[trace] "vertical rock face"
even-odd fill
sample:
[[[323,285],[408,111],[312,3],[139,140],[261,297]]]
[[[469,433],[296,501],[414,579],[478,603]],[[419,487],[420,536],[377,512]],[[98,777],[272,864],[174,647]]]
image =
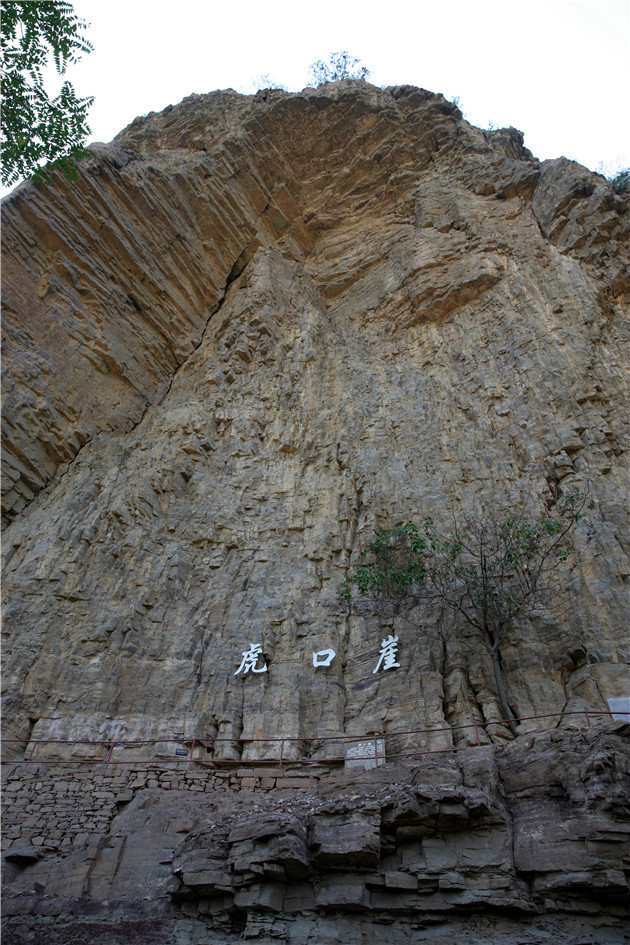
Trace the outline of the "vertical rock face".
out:
[[[453,619],[427,604],[408,617],[349,611],[339,592],[345,574],[379,525],[393,525],[428,514],[446,525],[453,507],[471,514],[527,504],[537,514],[573,487],[589,490],[587,515],[577,529],[578,569],[568,574],[572,604],[568,614],[541,613],[513,628],[501,654],[510,702],[519,718],[582,709],[608,711],[607,699],[628,696],[628,203],[604,179],[565,159],[538,163],[513,128],[487,132],[471,127],[444,97],[408,86],[385,89],[346,81],[293,95],[273,90],[248,98],[229,91],[190,97],[174,108],[136,120],[109,145],[95,146],[75,185],[60,180],[49,191],[23,185],[3,204],[4,359],[3,440],[5,735],[18,740],[7,753],[44,758],[61,751],[36,739],[202,738],[207,759],[276,757],[277,745],[254,740],[283,736],[287,759],[330,757],[335,735],[382,735],[389,753],[464,745],[474,729],[445,730],[500,719],[490,657]],[[398,635],[398,669],[374,673],[382,639]],[[252,643],[262,650],[257,673],[236,672]],[[337,654],[328,666],[313,667],[313,653],[331,649]],[[496,725],[480,731],[483,742],[510,735]],[[441,727],[439,734],[396,734]]]
[[[229,738],[281,735],[295,738],[393,731],[498,718],[488,661],[437,612],[422,609],[411,625],[393,621],[400,641],[400,671],[373,674],[385,625],[379,619],[348,613],[338,594],[345,569],[380,524],[395,524],[425,513],[445,522],[453,505],[469,511],[528,500],[536,511],[567,486],[590,484],[589,533],[583,525],[572,612],[564,622],[547,615],[515,631],[502,656],[512,702],[519,717],[585,706],[607,710],[606,698],[625,696],[627,555],[627,205],[603,179],[564,159],[538,164],[513,129],[481,133],[440,96],[406,87],[381,91],[360,83],[344,82],[295,95],[269,91],[250,99],[230,92],[191,97],[174,109],[136,121],[109,146],[97,146],[77,185],[62,183],[47,191],[24,186],[4,203],[6,515],[22,510],[6,532],[7,717],[16,736],[57,737],[204,733]],[[261,645],[269,672],[233,675],[251,642]],[[330,667],[313,670],[312,652],[330,648],[338,654]]]

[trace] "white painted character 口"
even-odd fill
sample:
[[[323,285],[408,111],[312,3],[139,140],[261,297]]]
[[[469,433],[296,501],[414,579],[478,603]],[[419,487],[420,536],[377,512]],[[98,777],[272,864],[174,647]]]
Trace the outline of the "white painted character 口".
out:
[[[332,647],[318,652],[313,652],[313,667],[326,667],[330,665],[336,654]]]
[[[242,672],[246,675],[250,670],[254,673],[262,673],[267,671],[267,666],[262,655],[262,647],[258,644],[250,643],[250,649],[242,652],[243,659],[239,668],[233,675],[237,675]],[[263,662],[263,665],[260,669],[255,667],[260,658]]]

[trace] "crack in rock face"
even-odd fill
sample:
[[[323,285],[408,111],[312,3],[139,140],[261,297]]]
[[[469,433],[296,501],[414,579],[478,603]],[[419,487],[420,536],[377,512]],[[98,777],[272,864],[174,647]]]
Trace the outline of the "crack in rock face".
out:
[[[618,941],[623,868],[620,784],[623,733],[603,714],[630,694],[628,635],[628,200],[600,176],[566,159],[538,162],[513,128],[481,132],[440,95],[406,85],[384,89],[345,79],[296,94],[212,92],[135,121],[110,144],[95,145],[73,184],[60,175],[49,189],[23,184],[3,201],[3,734],[5,759],[36,763],[15,767],[16,801],[49,783],[56,803],[82,796],[76,816],[55,826],[44,810],[42,832],[15,803],[6,866],[18,911],[8,919],[15,941],[58,941],[73,909],[92,927],[76,935],[106,945],[114,921],[142,943],[152,923],[166,942],[238,941],[355,941],[364,921],[364,939],[436,942],[518,941],[518,923],[529,922],[531,942]],[[429,516],[446,532],[456,515],[549,514],[573,490],[589,493],[571,564],[561,573],[568,600],[513,622],[501,643],[500,670],[518,725],[504,726],[491,655],[470,628],[432,599],[393,608],[344,601],[342,583],[378,530]],[[351,801],[340,777],[350,738],[378,753]],[[111,798],[81,793],[104,759],[125,774]],[[591,719],[609,729],[600,748],[581,731]],[[185,753],[183,784],[169,774],[177,751]],[[384,640],[396,641],[395,658],[378,665]],[[203,797],[203,818],[185,794],[195,786]],[[460,757],[480,766],[470,783]],[[314,654],[335,653],[318,666]]]

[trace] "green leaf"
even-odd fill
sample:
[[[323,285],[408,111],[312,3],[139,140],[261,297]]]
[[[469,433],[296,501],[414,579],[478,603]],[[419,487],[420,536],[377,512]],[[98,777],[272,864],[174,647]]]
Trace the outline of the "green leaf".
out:
[[[82,53],[89,53],[93,47],[82,34],[87,25],[75,16],[71,4],[57,0],[40,0],[36,3],[25,0],[4,0],[0,5],[2,20],[2,75],[1,84],[3,100],[2,125],[2,180],[6,187],[32,175],[39,181],[50,182],[52,168],[59,167],[73,179],[76,174],[76,159],[89,133],[87,114],[93,98],[78,98],[71,83],[65,82],[58,96],[51,100],[44,89],[44,68],[51,57],[59,74],[64,74],[69,64],[78,61]],[[45,168],[43,162],[55,166]]]

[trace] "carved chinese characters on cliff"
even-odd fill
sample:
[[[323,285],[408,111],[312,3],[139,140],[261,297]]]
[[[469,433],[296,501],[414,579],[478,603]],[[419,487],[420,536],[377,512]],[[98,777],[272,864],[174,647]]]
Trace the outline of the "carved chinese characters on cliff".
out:
[[[260,644],[250,643],[249,649],[242,651],[242,661],[234,675],[253,673],[264,673],[268,670]],[[400,664],[395,660],[399,643],[398,635],[390,635],[382,641],[378,661],[372,674],[382,671],[399,668]],[[335,649],[327,648],[319,651],[313,651],[312,656],[313,668],[329,667],[336,656]]]
[[[315,668],[320,667],[325,667],[330,665],[336,654],[333,649],[326,649],[318,652],[313,652],[313,665]]]
[[[393,668],[399,668],[400,664],[396,660],[396,653],[398,646],[398,635],[390,635],[382,641],[378,663],[373,671],[373,674],[377,673],[380,669],[385,670]]]
[[[249,650],[242,651],[243,660],[234,675],[237,675],[241,673],[246,674],[251,670],[254,673],[262,673],[267,671],[267,666],[262,655],[262,647],[258,644],[251,643]],[[257,668],[258,662],[262,662],[262,666]]]

